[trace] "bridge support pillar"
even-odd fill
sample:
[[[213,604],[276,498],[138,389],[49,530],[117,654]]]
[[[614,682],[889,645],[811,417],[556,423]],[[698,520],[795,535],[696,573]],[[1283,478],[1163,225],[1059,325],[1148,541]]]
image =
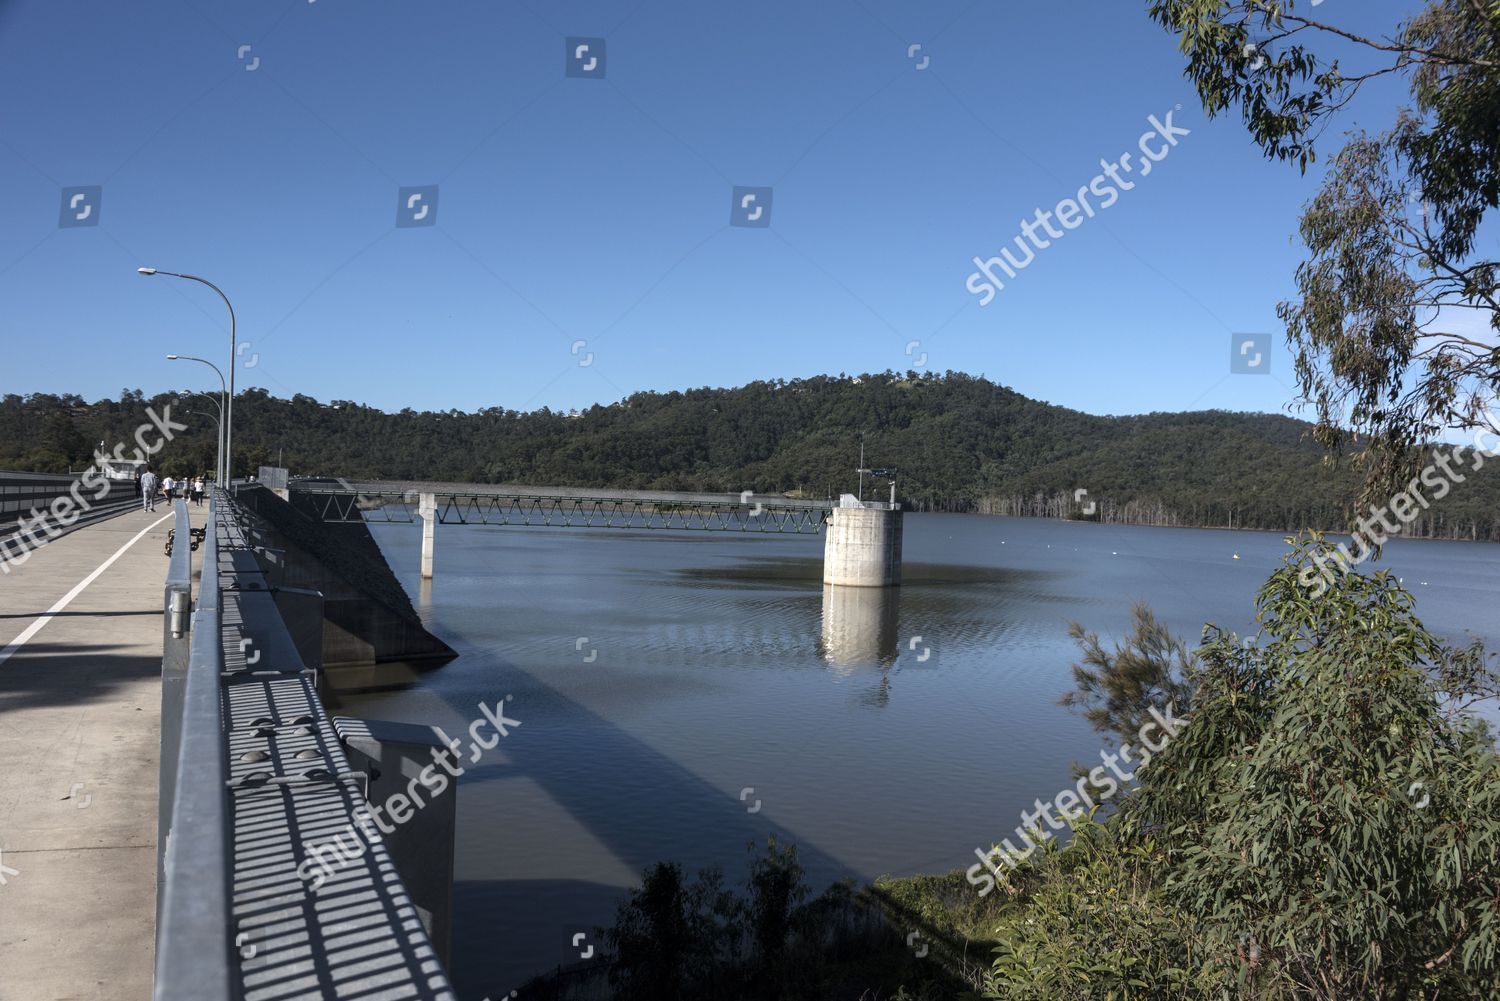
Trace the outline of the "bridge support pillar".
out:
[[[837,586],[887,587],[900,585],[903,511],[899,507],[882,505],[875,507],[862,506],[851,496],[844,502],[851,505],[834,507],[825,536],[824,583]]]
[[[421,562],[421,578],[430,580],[433,576],[433,564],[435,541],[435,528],[437,520],[437,509],[435,495],[431,493],[421,493],[419,497],[419,513],[423,520],[423,528]]]

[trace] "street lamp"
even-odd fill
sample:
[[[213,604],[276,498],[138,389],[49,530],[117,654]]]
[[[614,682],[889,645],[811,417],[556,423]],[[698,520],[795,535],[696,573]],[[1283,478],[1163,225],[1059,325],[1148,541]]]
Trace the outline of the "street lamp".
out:
[[[166,359],[170,361],[184,360],[202,363],[214,370],[221,382],[221,394],[218,404],[220,411],[220,416],[217,441],[219,454],[217,458],[216,479],[217,484],[222,487],[227,487],[227,471],[225,465],[226,452],[224,443],[225,419],[227,415],[225,409],[225,395],[227,391],[223,374],[216,366],[204,359],[192,356],[184,356],[169,354]]]
[[[183,413],[202,416],[215,421],[217,432],[222,436],[223,424],[221,416],[217,417],[213,414],[205,411],[188,410],[184,410]],[[205,394],[193,394],[196,395],[202,395],[211,400],[213,399]]]
[[[210,394],[183,390],[181,395],[187,398],[200,397],[214,403],[218,409],[217,417],[213,413],[190,410],[186,410],[182,412],[205,416],[215,420],[217,437],[216,442],[216,447],[219,453],[216,457],[216,467],[214,483],[221,485],[222,459],[223,407],[222,403]]]
[[[164,275],[198,282],[214,290],[224,302],[228,309],[231,323],[230,341],[229,372],[223,434],[223,446],[224,484],[226,487],[232,476],[232,408],[235,386],[234,379],[236,340],[236,322],[232,305],[224,292],[211,282],[198,276],[159,270],[154,268],[141,267],[137,269],[139,274],[145,276]]]

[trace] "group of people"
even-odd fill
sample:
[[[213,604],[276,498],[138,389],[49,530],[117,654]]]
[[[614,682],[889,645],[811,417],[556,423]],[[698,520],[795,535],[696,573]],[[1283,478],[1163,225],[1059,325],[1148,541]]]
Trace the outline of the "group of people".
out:
[[[189,499],[196,505],[202,506],[206,479],[203,475],[192,479],[167,477],[160,480],[153,471],[148,468],[143,470],[138,479],[138,487],[145,511],[154,511],[156,502],[160,498],[168,503],[177,498]]]

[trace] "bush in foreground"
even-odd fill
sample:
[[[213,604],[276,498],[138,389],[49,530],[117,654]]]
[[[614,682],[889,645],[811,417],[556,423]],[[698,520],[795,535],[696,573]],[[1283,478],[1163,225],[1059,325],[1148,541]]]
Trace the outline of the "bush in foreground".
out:
[[[1250,643],[1209,626],[1187,674],[1193,697],[1191,724],[1140,772],[1141,785],[1103,825],[1085,824],[1067,847],[1038,854],[1009,882],[1014,901],[996,930],[997,952],[985,989],[990,998],[1423,999],[1491,997],[1500,978],[1500,766],[1489,730],[1460,709],[1474,699],[1494,696],[1496,677],[1480,650],[1448,648],[1417,620],[1412,597],[1387,573],[1345,575],[1316,599],[1298,579],[1323,542],[1301,539],[1258,595],[1260,634]]]

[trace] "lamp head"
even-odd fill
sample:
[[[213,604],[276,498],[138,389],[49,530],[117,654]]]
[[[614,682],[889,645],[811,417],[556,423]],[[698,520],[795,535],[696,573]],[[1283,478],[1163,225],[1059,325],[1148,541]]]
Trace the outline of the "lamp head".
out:
[[[142,267],[137,269],[139,274],[146,276],[156,275],[158,269],[152,268]]]
[[[166,360],[179,360],[179,356],[175,354],[170,354],[166,356]]]

